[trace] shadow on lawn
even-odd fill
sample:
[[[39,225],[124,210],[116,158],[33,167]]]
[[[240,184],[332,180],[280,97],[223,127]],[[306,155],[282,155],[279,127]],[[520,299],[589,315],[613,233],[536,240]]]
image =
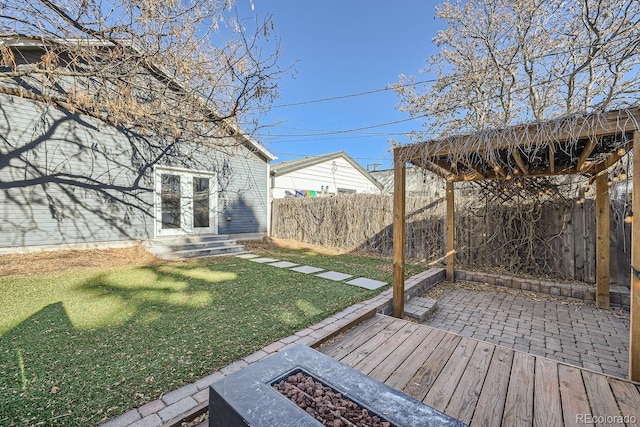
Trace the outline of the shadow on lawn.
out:
[[[218,271],[197,265],[191,266],[154,265],[127,270],[113,271],[97,275],[79,286],[78,290],[83,296],[82,307],[76,307],[70,302],[67,307],[74,325],[78,328],[91,328],[121,325],[137,317],[151,321],[158,317],[168,307],[176,308],[195,309],[209,307],[222,298],[219,287],[224,287],[225,282],[231,282],[237,278],[237,274],[228,272]]]
[[[190,376],[197,377],[207,372],[207,364],[193,367],[193,372],[177,372],[171,381],[164,380],[162,388],[155,389],[154,375],[158,378],[162,369],[170,376],[177,365],[190,363],[190,351],[183,338],[188,334],[198,335],[185,329],[191,316],[197,323],[198,311],[208,311],[221,296],[217,286],[223,286],[237,277],[235,273],[227,273],[197,266],[180,268],[153,265],[134,269],[125,269],[92,276],[76,286],[73,297],[66,295],[62,300],[45,306],[0,336],[0,425],[92,425],[119,413],[132,406],[137,406],[164,392]],[[211,364],[230,363],[211,350]],[[136,384],[134,393],[125,383]],[[193,342],[192,336],[185,341]]]
[[[311,323],[361,296],[358,290],[311,278],[300,281],[301,277],[278,269],[257,267],[257,275],[241,275],[220,270],[243,271],[242,263],[218,267],[202,262],[180,264],[174,263],[114,271],[88,277],[61,301],[45,306],[0,337],[0,425],[93,425],[154,399],[163,393],[195,380]]]
[[[42,408],[51,406],[59,379],[64,377],[65,360],[60,360],[58,356],[61,352],[66,352],[72,343],[66,339],[72,332],[74,328],[62,303],[58,302],[43,308],[0,337],[0,425],[32,425],[45,420],[33,411],[32,407]],[[70,412],[64,411],[55,415],[47,413],[46,420],[59,415],[60,423]]]

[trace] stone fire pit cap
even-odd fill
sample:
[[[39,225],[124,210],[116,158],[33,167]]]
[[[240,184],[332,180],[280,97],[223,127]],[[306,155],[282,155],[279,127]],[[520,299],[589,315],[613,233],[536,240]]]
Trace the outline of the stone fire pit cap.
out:
[[[465,426],[465,424],[311,348],[300,343],[271,355],[210,385],[210,427],[240,425],[258,427],[315,427],[323,425],[273,388],[272,383],[295,371],[301,370],[346,396],[368,410],[383,417],[398,427]],[[239,417],[242,421],[241,425],[233,421]]]

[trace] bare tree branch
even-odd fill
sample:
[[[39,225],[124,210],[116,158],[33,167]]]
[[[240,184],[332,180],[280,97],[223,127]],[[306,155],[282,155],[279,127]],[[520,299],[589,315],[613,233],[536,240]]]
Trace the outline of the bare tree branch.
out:
[[[438,16],[448,26],[433,39],[440,47],[440,51],[429,59],[423,73],[437,73],[437,82],[422,89],[409,85],[413,78],[402,78],[395,88],[400,100],[399,109],[413,115],[429,117],[424,132],[416,132],[415,139],[423,140],[439,136],[503,127],[532,120],[542,121],[575,113],[588,113],[596,110],[625,108],[637,103],[639,87],[638,71],[640,63],[640,3],[636,0],[581,0],[577,3],[558,0],[471,0],[442,3],[437,9]]]

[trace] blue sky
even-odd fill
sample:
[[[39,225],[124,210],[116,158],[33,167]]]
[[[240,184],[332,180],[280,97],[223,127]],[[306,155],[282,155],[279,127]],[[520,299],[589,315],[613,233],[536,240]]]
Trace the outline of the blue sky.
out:
[[[377,0],[253,0],[253,13],[250,0],[239,0],[237,4],[239,17],[248,18],[255,14],[261,17],[271,14],[275,25],[275,35],[280,38],[281,54],[280,61],[282,68],[292,64],[292,69],[280,82],[280,95],[263,124],[274,123],[272,127],[261,130],[255,137],[279,158],[273,163],[336,151],[344,150],[366,168],[367,164],[381,163],[380,168],[392,168],[389,139],[393,138],[404,144],[409,140],[403,134],[421,126],[417,120],[355,132],[341,132],[406,119],[410,116],[395,109],[398,100],[394,91],[386,91],[332,101],[292,106],[285,105],[382,89],[398,81],[400,74],[416,75],[419,80],[431,77],[418,74],[436,48],[431,40],[443,23],[434,18],[435,7],[440,1],[416,0],[403,0],[392,2]]]

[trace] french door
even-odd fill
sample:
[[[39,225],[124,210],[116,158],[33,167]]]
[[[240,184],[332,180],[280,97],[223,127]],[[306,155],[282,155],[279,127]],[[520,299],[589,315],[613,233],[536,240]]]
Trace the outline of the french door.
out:
[[[216,209],[217,199],[215,174],[170,168],[157,168],[155,172],[155,230],[156,236],[180,235],[189,234],[217,234],[217,220]]]

